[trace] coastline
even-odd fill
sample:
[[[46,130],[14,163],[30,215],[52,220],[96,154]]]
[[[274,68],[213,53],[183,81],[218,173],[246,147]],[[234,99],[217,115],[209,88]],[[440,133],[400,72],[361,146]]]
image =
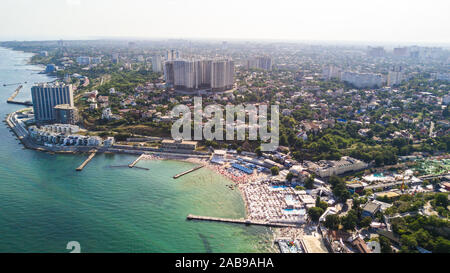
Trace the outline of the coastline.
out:
[[[215,164],[209,162],[210,154],[206,155],[191,154],[159,151],[146,151],[135,149],[129,149],[109,147],[83,146],[55,146],[51,147],[38,144],[31,140],[25,127],[14,117],[18,113],[30,107],[26,107],[17,110],[6,115],[4,121],[9,129],[13,132],[25,149],[52,154],[86,154],[91,152],[95,149],[98,153],[111,154],[124,154],[140,156],[143,155],[143,160],[174,160],[196,164],[200,164],[211,170],[233,183],[227,186],[232,190],[237,188],[244,203],[244,207],[245,218],[249,218],[250,214],[249,207],[249,201],[244,191],[245,184],[264,178],[267,175],[255,173],[251,175],[245,174],[231,168],[232,172],[228,171],[226,168],[231,166],[226,166]],[[279,249],[273,244],[276,234],[276,229],[271,227],[267,227],[268,232],[270,232],[271,240],[267,242],[267,247],[272,252],[279,252]],[[32,63],[30,57],[27,62],[28,65],[35,65],[41,68],[42,64]],[[10,50],[37,55],[35,53],[12,49]]]
[[[75,149],[65,150],[57,148],[64,148],[62,147],[46,147],[42,145],[35,145],[27,138],[23,136],[19,128],[16,128],[17,124],[12,123],[14,113],[27,108],[13,105],[9,105],[12,107],[4,108],[3,121],[5,122],[4,135],[8,140],[8,146],[18,151],[19,156],[26,155],[28,160],[26,166],[18,166],[17,169],[11,168],[17,175],[7,176],[3,179],[12,181],[7,186],[11,185],[12,188],[20,190],[24,190],[29,184],[33,191],[39,193],[41,192],[33,189],[40,180],[44,181],[48,179],[48,183],[41,182],[46,185],[50,183],[52,188],[43,187],[42,191],[50,195],[55,194],[59,196],[67,191],[67,193],[74,190],[78,191],[73,199],[77,201],[81,198],[85,198],[85,196],[90,196],[91,192],[84,193],[83,188],[77,187],[71,188],[71,184],[66,181],[59,183],[58,179],[70,173],[68,180],[73,181],[79,181],[86,176],[91,174],[88,169],[87,171],[80,174],[75,172],[76,165],[72,166],[72,160],[73,156],[62,157],[61,160],[65,166],[63,169],[69,171],[60,177],[59,174],[53,176],[53,172],[47,176],[39,176],[44,173],[40,168],[41,165],[48,166],[47,162],[51,162],[54,158],[54,156],[47,157],[46,154],[63,154],[74,155],[78,154],[82,157],[90,151],[94,147],[78,147]],[[266,245],[270,246],[272,241],[270,240],[272,235],[269,233],[269,229],[258,229],[261,233],[250,241],[246,239],[255,234],[239,231],[243,229],[247,230],[250,229],[243,226],[226,224],[214,230],[210,230],[209,225],[202,223],[197,223],[196,226],[200,233],[212,237],[207,240],[211,240],[211,244],[216,247],[215,251],[220,251],[221,248],[238,251],[244,249],[252,250],[259,249],[264,252],[268,251],[273,252],[272,250],[267,248]],[[39,234],[48,234],[45,232],[52,232],[51,227],[46,224],[46,223],[54,221],[61,230],[66,231],[66,227],[64,223],[68,222],[65,217],[71,210],[70,206],[65,207],[67,202],[63,202],[63,208],[58,204],[59,200],[52,198],[48,201],[42,200],[46,206],[54,206],[59,211],[61,211],[62,215],[53,215],[54,219],[51,221],[44,221],[45,217],[52,215],[48,214],[39,209],[33,210],[33,208],[41,208],[44,206],[26,206],[28,201],[26,198],[20,198],[21,201],[17,201],[21,206],[17,207],[24,211],[24,217],[28,217],[28,215],[36,215],[36,217],[42,217],[41,230],[36,229],[36,234],[32,231],[26,230],[32,239],[39,238]],[[145,217],[141,217],[136,223],[143,227],[147,227],[145,230],[146,232],[142,234],[143,238],[136,248],[129,249],[127,244],[128,242],[128,235],[125,234],[119,238],[121,243],[120,248],[115,245],[116,249],[127,249],[127,251],[141,251],[147,249],[151,249],[151,251],[157,250],[143,245],[150,241],[153,242],[154,238],[151,236],[155,236],[149,233]],[[190,157],[196,160],[196,155],[178,154],[171,153],[153,152],[145,151],[146,154],[152,154],[147,156],[157,159],[167,159],[171,160],[184,161]],[[131,158],[136,157],[145,152],[144,151],[117,149],[116,151],[112,152],[107,149],[103,149],[99,151],[106,154],[114,153],[131,155]],[[193,251],[202,251],[204,245],[197,246],[198,237],[195,233],[192,238],[193,244],[185,247],[188,249],[193,249]],[[113,231],[119,230],[120,232],[130,231],[127,226],[120,228],[111,228],[111,230],[105,230],[102,241],[106,241]],[[17,241],[16,235],[24,238],[21,233],[9,231],[5,226],[2,230],[5,234],[14,237],[13,240]],[[56,252],[60,251],[59,246],[52,245],[48,247],[48,251]],[[127,185],[121,186],[122,189],[126,189],[131,188],[130,193],[138,188],[134,183],[131,187]],[[83,231],[91,238],[96,235],[95,230]],[[93,183],[88,183],[82,184],[82,186],[91,187],[98,187],[97,182]],[[105,247],[104,244],[96,244],[96,249],[92,249],[90,250],[99,251]],[[10,249],[14,251],[26,250],[11,244]],[[229,199],[227,192],[227,188],[225,186],[224,194],[219,198],[224,199]],[[115,198],[119,195],[112,191],[112,193],[105,193],[108,197]],[[97,201],[97,199],[92,199],[92,204],[99,205],[99,209],[105,209]],[[177,250],[181,252],[184,247],[178,248],[172,247],[170,248],[164,248],[170,251]],[[162,239],[155,239],[156,240],[160,240],[164,243],[167,237],[176,236],[163,234]],[[227,243],[227,238],[233,234],[232,231],[237,238],[231,240]],[[100,226],[97,222],[90,220],[90,222],[94,222],[91,227],[96,228]],[[239,198],[239,193],[234,192],[228,192],[237,198]],[[51,238],[59,242],[61,238],[57,236],[53,237],[47,235]],[[148,212],[144,212],[141,215],[151,216],[152,211]],[[27,149],[39,152],[44,152],[40,155],[30,151],[26,152]],[[239,214],[242,215],[242,202],[239,206]],[[153,192],[146,192],[144,196],[152,196]],[[130,211],[131,215],[140,213],[139,211]],[[44,160],[37,162],[35,158],[41,158],[42,155]],[[181,223],[177,230],[183,228],[185,224]],[[145,175],[145,172],[136,172],[137,175]],[[189,200],[185,200],[185,205],[190,206]],[[32,246],[28,246],[28,249],[40,249]],[[97,193],[103,193],[104,190],[100,189]],[[41,218],[37,218],[38,223],[40,224]],[[5,89],[5,94],[9,93],[9,90]],[[103,155],[99,159],[99,161],[103,161]],[[7,205],[7,197],[3,200]],[[180,205],[182,201],[179,201],[175,204]],[[125,169],[122,171],[126,174],[128,171]],[[14,181],[21,181],[20,185]],[[218,175],[217,179],[223,181]],[[145,204],[153,204],[150,202],[145,202]],[[97,164],[95,161],[89,164]],[[254,244],[255,248],[249,247]],[[113,186],[118,186],[121,184],[119,183]],[[142,183],[142,185],[146,185],[149,183]],[[14,134],[11,138],[11,131]],[[5,149],[5,151],[9,151],[11,149]],[[228,180],[226,184],[231,184]],[[190,226],[187,222],[185,226]],[[186,239],[190,239],[192,237],[186,237]],[[235,245],[237,241],[240,245]],[[130,205],[130,208],[136,208]],[[111,221],[116,220],[113,217]],[[21,119],[19,115],[17,119]],[[125,159],[129,159],[128,155]],[[17,160],[15,156],[13,160]],[[24,175],[20,175],[23,171]],[[171,219],[175,217],[167,217]],[[17,221],[21,221],[21,219],[17,219]],[[57,222],[61,219],[61,223]],[[160,223],[165,223],[165,220]],[[87,205],[85,209],[89,208]],[[24,169],[22,172],[19,170]],[[21,63],[25,63],[22,60]],[[21,145],[17,145],[18,142]],[[69,148],[75,148],[73,146]],[[252,227],[250,230],[254,230]],[[236,234],[237,231],[240,234]],[[5,103],[6,99],[3,101]]]
[[[13,118],[17,112],[23,111],[26,107],[22,109],[8,114],[4,121],[22,144],[27,149],[54,154],[83,154],[92,152],[95,149],[98,153],[113,154],[124,154],[142,156],[142,160],[174,160],[202,165],[223,177],[232,182],[228,187],[232,190],[237,188],[244,203],[245,211],[245,218],[252,218],[249,208],[249,201],[245,192],[245,185],[249,183],[253,183],[267,178],[267,174],[257,173],[256,172],[251,175],[245,174],[231,168],[227,165],[222,165],[214,164],[209,162],[210,155],[206,155],[186,154],[167,152],[134,150],[118,149],[111,147],[81,146],[55,147],[50,147],[39,145],[29,139],[28,132]],[[273,245],[273,242],[276,234],[273,228],[267,227],[273,238],[268,246],[271,250],[276,251]]]

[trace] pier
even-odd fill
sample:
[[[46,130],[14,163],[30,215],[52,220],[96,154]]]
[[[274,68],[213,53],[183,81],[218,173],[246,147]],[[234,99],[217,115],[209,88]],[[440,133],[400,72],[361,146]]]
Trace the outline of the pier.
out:
[[[21,83],[13,83],[9,84],[3,84],[4,87],[9,86],[18,85],[19,84],[23,84]],[[23,83],[25,84],[28,82],[26,81]]]
[[[21,85],[20,85],[7,100],[7,101],[11,101],[14,100],[14,99],[19,93],[23,86]]]
[[[137,159],[127,166],[130,168],[136,167],[134,166],[142,159],[145,154],[141,154]]]
[[[275,223],[273,222],[260,221],[245,219],[239,219],[223,218],[217,217],[199,216],[190,214],[187,216],[187,220],[211,221],[215,222],[232,223],[238,224],[253,225],[257,225],[269,227],[298,227],[298,225],[294,224]]]
[[[7,101],[7,103],[14,104],[29,106],[33,106],[32,102],[30,101]]]
[[[203,165],[198,166],[196,167],[181,173],[174,176],[172,177],[175,179],[176,179],[182,176],[197,170],[205,166]]]
[[[129,168],[129,165],[122,165],[114,166],[116,165],[112,165],[108,167],[111,168]],[[135,166],[132,168],[146,170],[151,170],[148,168]]]
[[[21,85],[20,85],[7,100],[7,103],[16,104],[22,105],[31,106],[33,105],[31,101],[23,101],[25,102],[19,101],[14,101],[15,98],[19,93],[23,86]]]
[[[91,153],[87,159],[77,168],[76,167],[76,171],[82,171],[86,165],[90,162],[95,155],[96,155],[97,151],[95,149],[95,151]]]

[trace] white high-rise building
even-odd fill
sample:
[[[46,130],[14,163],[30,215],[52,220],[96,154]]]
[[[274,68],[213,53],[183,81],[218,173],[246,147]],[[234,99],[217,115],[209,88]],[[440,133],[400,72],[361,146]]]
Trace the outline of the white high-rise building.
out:
[[[366,88],[381,87],[383,82],[383,77],[381,74],[369,73],[365,73],[353,72],[345,71],[347,72],[342,72],[341,76],[341,80],[348,83],[353,85],[358,88]]]
[[[272,58],[268,56],[260,56],[252,58],[251,58],[247,60],[247,68],[250,69],[260,69],[270,71],[272,70]]]
[[[435,73],[434,76],[435,79],[437,80],[450,82],[450,73]]]
[[[177,50],[171,49],[166,52],[166,58],[164,58],[168,61],[176,60],[181,58],[181,52]]]
[[[323,67],[322,74],[322,78],[326,80],[329,80],[333,78],[339,78],[341,73],[341,72],[340,68],[336,67],[332,65],[329,66],[324,68]]]
[[[234,80],[234,64],[233,60],[223,59],[188,60],[179,60],[169,61],[165,62],[164,71],[167,86],[172,87],[177,90],[191,91],[200,90],[225,91],[233,88]]]
[[[84,56],[80,56],[79,58],[78,56],[76,60],[79,65],[89,65],[91,62],[91,57]]]
[[[155,72],[159,73],[162,72],[162,61],[161,56],[157,55],[153,56],[152,57],[152,71]]]
[[[400,84],[403,80],[402,66],[394,66],[389,72],[387,82],[388,86],[392,86]]]

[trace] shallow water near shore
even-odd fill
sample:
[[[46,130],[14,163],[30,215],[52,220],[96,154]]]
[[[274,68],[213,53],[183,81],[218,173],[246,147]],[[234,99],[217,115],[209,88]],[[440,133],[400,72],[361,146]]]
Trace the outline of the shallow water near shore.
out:
[[[219,223],[186,221],[187,214],[236,218],[245,217],[245,208],[240,192],[226,187],[232,182],[207,168],[203,168],[175,180],[172,176],[194,167],[192,163],[170,160],[142,160],[136,165],[150,170],[110,167],[130,164],[137,156],[123,155],[99,154],[80,173],[74,170],[86,159],[87,155],[55,155],[23,149],[14,135],[5,124],[0,123],[0,134],[2,141],[0,148],[0,252],[69,252],[65,245],[70,241],[78,241],[83,252],[269,252],[271,235],[268,228]],[[30,99],[30,87],[33,82],[54,80],[43,74],[37,74],[39,68],[26,64],[31,54],[0,48],[0,113],[3,118],[9,113],[22,108],[21,106],[6,104],[6,100],[17,86],[2,86],[6,83],[28,82],[17,96],[18,100]]]

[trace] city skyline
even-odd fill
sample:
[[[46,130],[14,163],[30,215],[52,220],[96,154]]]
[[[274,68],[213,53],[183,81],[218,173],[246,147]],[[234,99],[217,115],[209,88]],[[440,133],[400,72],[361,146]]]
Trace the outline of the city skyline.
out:
[[[443,34],[450,32],[450,20],[446,14],[450,7],[447,1],[433,1],[433,5],[425,5],[419,1],[397,1],[393,3],[383,0],[375,6],[368,6],[360,1],[349,0],[336,2],[325,0],[311,2],[282,0],[275,3],[271,1],[246,1],[242,3],[233,0],[225,2],[197,0],[184,1],[173,0],[162,3],[154,1],[133,1],[125,6],[118,1],[97,0],[88,2],[83,0],[67,0],[63,1],[47,0],[37,2],[25,0],[13,1],[6,0],[1,3],[2,10],[10,11],[0,18],[1,24],[6,27],[0,30],[0,40],[42,40],[115,38],[132,37],[138,39],[178,38],[185,39],[269,40],[335,42],[360,42],[405,44],[410,43],[443,45],[450,43],[450,39]],[[52,14],[51,20],[41,16],[43,12]],[[55,25],[55,21],[65,22]]]

